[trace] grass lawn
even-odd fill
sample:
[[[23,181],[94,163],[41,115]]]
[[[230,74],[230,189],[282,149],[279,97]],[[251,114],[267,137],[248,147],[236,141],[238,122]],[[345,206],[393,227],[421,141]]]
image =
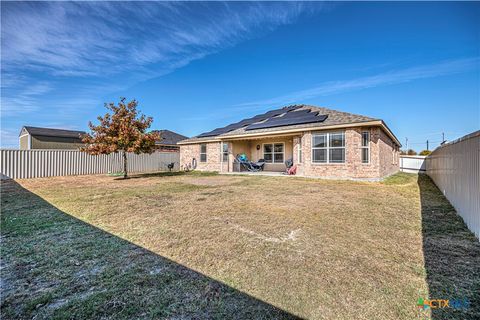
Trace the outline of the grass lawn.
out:
[[[155,174],[124,180],[103,176],[62,177],[2,182],[1,249],[2,318],[82,318],[255,319],[313,318],[319,319],[480,319],[480,245],[428,177],[398,174],[381,183],[318,180],[297,178],[237,176],[191,173],[187,174]],[[419,298],[446,299],[468,299],[470,307],[462,309],[422,310],[416,306]]]

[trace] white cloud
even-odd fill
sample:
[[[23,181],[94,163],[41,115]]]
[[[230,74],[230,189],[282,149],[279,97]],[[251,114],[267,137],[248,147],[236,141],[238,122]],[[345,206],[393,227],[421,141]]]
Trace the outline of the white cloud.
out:
[[[429,65],[413,67],[401,70],[395,70],[375,75],[350,80],[330,81],[308,89],[297,91],[284,95],[268,99],[253,101],[239,104],[234,107],[241,108],[254,108],[274,106],[285,104],[298,103],[315,97],[326,96],[348,91],[357,90],[408,82],[420,79],[430,78],[465,72],[479,68],[480,59],[476,58],[468,58],[466,59],[451,60]]]
[[[25,81],[19,80],[13,84],[17,86],[20,85],[24,88],[20,90],[15,90],[14,94],[9,95],[5,96],[3,91],[1,96],[2,108],[1,106],[2,117],[13,115],[19,115],[27,113],[38,110],[39,104],[39,97],[47,93],[53,89],[50,83],[46,81],[43,81],[27,85]]]
[[[166,74],[204,57],[249,39],[263,35],[282,25],[295,22],[301,15],[322,8],[319,4],[277,2],[273,3],[239,2],[230,3],[210,2],[6,2],[2,4],[1,20],[2,124],[15,132],[19,121],[39,120],[36,115],[66,124],[77,116],[80,110],[100,106],[102,97],[148,79]]]
[[[143,3],[127,2],[83,2],[79,3],[65,2],[45,3],[9,3],[3,5],[2,24],[3,69],[18,68],[39,71],[45,71],[56,75],[103,76],[127,70],[136,73],[144,73],[161,75],[198,58],[271,30],[279,26],[293,22],[308,6],[301,3],[188,3],[148,2]]]

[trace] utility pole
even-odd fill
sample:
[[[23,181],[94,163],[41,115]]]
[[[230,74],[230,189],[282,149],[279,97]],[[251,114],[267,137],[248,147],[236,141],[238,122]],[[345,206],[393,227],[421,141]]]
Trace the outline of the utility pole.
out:
[[[408,151],[408,137],[406,137],[406,143],[405,150]]]
[[[426,143],[427,147],[427,151],[429,151],[429,140],[427,140]]]

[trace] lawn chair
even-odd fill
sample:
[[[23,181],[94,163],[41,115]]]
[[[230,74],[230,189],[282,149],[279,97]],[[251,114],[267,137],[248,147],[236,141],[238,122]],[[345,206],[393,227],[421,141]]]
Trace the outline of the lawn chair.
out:
[[[260,171],[263,171],[264,169],[265,163],[266,163],[264,159],[260,159],[256,162],[252,162],[251,164],[256,168],[260,169]]]
[[[240,168],[242,168],[247,171],[252,172],[257,172],[264,168],[248,160],[244,154],[241,155],[237,155],[236,159],[235,157],[235,162],[239,164]]]
[[[285,162],[286,167],[287,171],[293,166],[293,160],[291,157],[289,160],[288,158]]]
[[[286,170],[284,174],[286,174],[290,175],[291,173],[291,169],[293,166],[293,159],[291,158],[285,161]],[[296,173],[296,169],[295,167],[295,171]]]

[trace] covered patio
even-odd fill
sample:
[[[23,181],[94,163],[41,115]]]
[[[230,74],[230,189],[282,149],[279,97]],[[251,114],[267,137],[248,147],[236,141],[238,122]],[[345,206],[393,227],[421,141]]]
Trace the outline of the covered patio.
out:
[[[298,135],[288,135],[269,137],[255,137],[236,139],[230,138],[222,141],[221,172],[223,173],[249,171],[239,165],[237,160],[239,156],[244,155],[250,161],[257,162],[263,159],[265,163],[263,172],[281,173],[286,170],[285,161],[293,158],[294,142],[294,138],[299,136]]]

